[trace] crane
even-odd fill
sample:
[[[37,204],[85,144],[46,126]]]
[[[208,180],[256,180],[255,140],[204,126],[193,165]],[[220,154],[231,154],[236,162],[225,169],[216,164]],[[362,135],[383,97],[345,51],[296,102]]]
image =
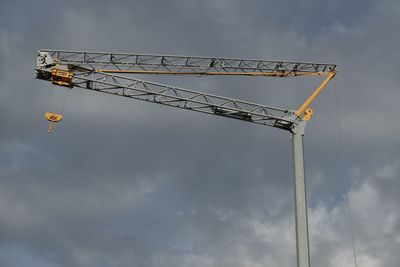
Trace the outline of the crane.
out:
[[[336,64],[308,63],[213,57],[204,57],[101,52],[53,50],[43,49],[38,51],[36,69],[36,79],[50,81],[55,85],[69,88],[76,87],[160,104],[168,106],[230,118],[277,128],[291,133],[293,149],[295,222],[297,267],[310,267],[307,208],[306,187],[304,169],[304,162],[303,139],[306,125],[313,115],[313,111],[309,106],[337,73]],[[283,109],[215,95],[137,79],[126,74],[191,75],[201,76],[212,75],[278,77],[285,78],[301,76],[321,76],[325,78],[304,103],[296,110]],[[45,117],[50,123],[49,132],[52,132],[56,123],[62,120],[64,115],[46,112]]]

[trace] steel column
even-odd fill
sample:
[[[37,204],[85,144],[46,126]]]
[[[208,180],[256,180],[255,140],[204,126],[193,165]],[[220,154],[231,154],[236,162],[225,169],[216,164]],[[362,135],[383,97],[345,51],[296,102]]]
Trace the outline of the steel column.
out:
[[[309,267],[310,265],[309,245],[308,230],[307,203],[306,194],[306,189],[304,169],[304,161],[303,142],[304,130],[306,122],[303,121],[294,129],[292,135],[294,161],[294,190],[295,212],[296,243],[297,261],[297,267]]]

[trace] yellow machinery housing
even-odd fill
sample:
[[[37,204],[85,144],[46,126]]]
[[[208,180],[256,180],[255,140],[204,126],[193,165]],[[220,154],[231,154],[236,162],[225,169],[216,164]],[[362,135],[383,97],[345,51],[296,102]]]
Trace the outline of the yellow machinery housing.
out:
[[[66,87],[72,87],[72,84],[73,72],[59,69],[53,69],[51,73],[51,76],[53,84]]]

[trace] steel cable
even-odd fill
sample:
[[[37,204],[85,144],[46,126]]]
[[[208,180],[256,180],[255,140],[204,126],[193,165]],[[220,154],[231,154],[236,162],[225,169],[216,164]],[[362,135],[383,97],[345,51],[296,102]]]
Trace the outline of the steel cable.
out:
[[[352,244],[353,256],[354,262],[354,266],[357,267],[357,257],[355,240],[354,227],[354,223],[350,200],[350,180],[349,176],[345,174],[344,177],[346,189],[346,194],[347,202],[346,200],[349,217],[350,228]],[[339,135],[340,156],[341,160],[340,164],[344,167],[344,151],[343,149],[344,147],[342,129],[342,125],[339,106],[339,99],[337,90],[336,85],[336,79],[334,79],[333,82],[333,92],[334,90],[336,109],[337,123]]]

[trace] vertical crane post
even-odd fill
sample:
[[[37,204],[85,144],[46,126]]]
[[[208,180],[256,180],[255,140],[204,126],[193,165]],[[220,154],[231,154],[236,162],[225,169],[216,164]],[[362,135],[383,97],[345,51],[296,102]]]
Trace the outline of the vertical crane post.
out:
[[[296,240],[297,264],[298,267],[309,267],[310,265],[309,243],[308,230],[307,201],[304,165],[304,159],[303,140],[306,121],[302,121],[293,131],[292,136],[293,153],[294,173],[294,194],[295,216]]]

